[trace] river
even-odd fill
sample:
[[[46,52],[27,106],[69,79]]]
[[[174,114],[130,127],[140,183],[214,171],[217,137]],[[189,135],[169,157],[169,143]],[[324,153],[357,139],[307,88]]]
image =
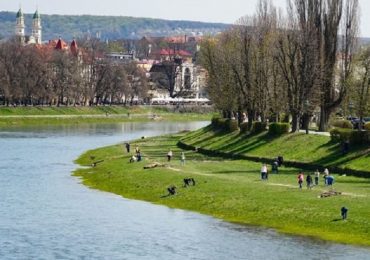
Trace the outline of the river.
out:
[[[149,123],[92,124],[74,126],[52,126],[0,129],[0,259],[212,259],[357,259],[370,259],[370,249],[343,245],[294,236],[283,235],[268,229],[242,226],[228,223],[204,215],[133,200],[129,200],[113,194],[102,192],[85,187],[78,178],[71,176],[71,172],[77,167],[73,162],[80,154],[87,150],[145,136],[150,136],[180,131],[186,129],[194,129],[204,126],[207,122],[174,123],[151,122]]]

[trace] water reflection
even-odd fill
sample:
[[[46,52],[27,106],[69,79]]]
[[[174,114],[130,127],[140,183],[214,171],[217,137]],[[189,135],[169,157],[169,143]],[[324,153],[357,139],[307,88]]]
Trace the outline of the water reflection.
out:
[[[80,184],[80,181],[69,174],[76,166],[71,162],[85,150],[136,138],[201,127],[208,122],[182,123],[152,123],[135,123],[115,124],[16,128],[0,130],[1,157],[0,164],[0,259],[195,259],[370,259],[370,251],[367,249],[333,244],[320,241],[278,234],[272,230],[248,227],[227,223],[199,214],[173,209],[144,202],[128,200],[115,195],[90,189]]]

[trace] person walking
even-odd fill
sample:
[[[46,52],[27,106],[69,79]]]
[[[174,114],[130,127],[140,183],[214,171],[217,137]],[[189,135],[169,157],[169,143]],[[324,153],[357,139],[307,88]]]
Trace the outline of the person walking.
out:
[[[312,187],[312,178],[310,174],[308,174],[306,178],[307,189],[311,189]]]
[[[302,189],[302,184],[304,180],[304,176],[303,172],[300,172],[298,176],[298,179],[299,189]]]
[[[315,185],[317,186],[319,184],[319,180],[320,174],[319,170],[317,169],[314,174]]]
[[[130,143],[126,142],[128,143],[125,143],[125,145],[127,153],[130,153]]]
[[[167,154],[168,163],[169,162],[170,162],[173,155],[173,154],[172,150],[169,150]]]
[[[325,185],[327,186],[328,185],[328,181],[327,178],[329,175],[329,171],[326,167],[324,170],[324,174],[323,178],[324,176]]]
[[[181,154],[181,165],[184,166],[185,164],[185,155],[183,151]]]
[[[272,173],[274,173],[278,174],[278,168],[279,166],[277,160],[275,160],[272,164]]]
[[[261,168],[261,180],[267,180],[268,176],[267,178],[268,171],[267,173],[268,169],[267,171],[267,165],[264,163]]]
[[[348,210],[344,205],[341,209],[341,212],[342,220],[345,220],[347,218],[347,214]]]

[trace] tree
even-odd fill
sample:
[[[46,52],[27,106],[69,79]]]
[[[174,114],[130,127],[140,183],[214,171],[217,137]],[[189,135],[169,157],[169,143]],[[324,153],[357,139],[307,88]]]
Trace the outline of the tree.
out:
[[[362,122],[364,116],[370,113],[370,47],[368,47],[361,51],[358,55],[356,66],[356,72],[355,78],[353,82],[353,86],[350,97],[354,102],[355,108],[358,116],[361,122]],[[359,130],[363,129],[361,123],[359,125]]]

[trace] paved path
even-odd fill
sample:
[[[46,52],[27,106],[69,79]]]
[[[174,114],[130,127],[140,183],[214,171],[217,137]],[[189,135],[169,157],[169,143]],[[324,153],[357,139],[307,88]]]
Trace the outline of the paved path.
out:
[[[323,132],[311,131],[310,129],[309,134],[317,135],[330,136],[330,133],[328,132]],[[299,130],[300,133],[306,133],[306,130]]]

